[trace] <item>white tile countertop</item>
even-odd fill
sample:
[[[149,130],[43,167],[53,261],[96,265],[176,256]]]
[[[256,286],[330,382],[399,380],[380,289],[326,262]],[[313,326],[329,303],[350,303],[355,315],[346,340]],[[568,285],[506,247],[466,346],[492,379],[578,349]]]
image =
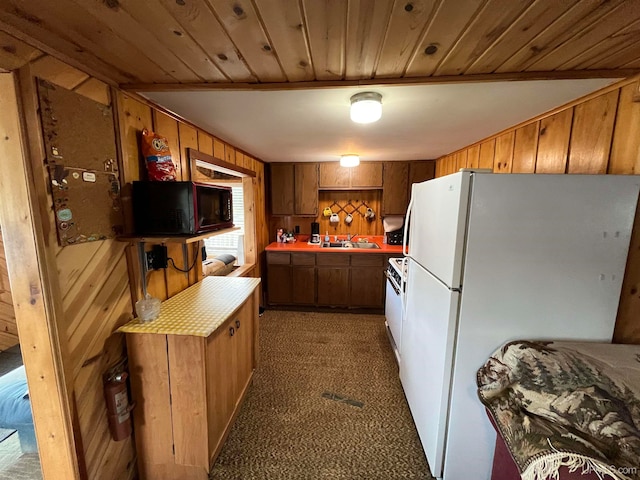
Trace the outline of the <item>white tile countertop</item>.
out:
[[[141,321],[137,318],[122,326],[116,331],[127,333],[145,333],[186,335],[207,337],[228,319],[249,297],[261,281],[259,278],[208,276],[162,303],[159,317],[155,320],[146,322]]]

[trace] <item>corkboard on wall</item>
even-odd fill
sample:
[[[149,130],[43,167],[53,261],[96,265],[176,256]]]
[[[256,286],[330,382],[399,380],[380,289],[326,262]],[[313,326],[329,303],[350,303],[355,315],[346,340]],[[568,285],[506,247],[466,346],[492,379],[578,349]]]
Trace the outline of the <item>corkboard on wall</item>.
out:
[[[110,107],[38,78],[38,93],[42,126],[59,242],[61,246],[111,238],[122,232],[123,226],[113,113]]]

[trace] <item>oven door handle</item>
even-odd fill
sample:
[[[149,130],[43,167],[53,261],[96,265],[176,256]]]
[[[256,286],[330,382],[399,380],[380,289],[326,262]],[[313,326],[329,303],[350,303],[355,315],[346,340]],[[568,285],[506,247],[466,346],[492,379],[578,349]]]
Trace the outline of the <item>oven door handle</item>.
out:
[[[395,282],[391,275],[390,275],[388,271],[385,271],[384,273],[393,289],[397,295],[400,295],[400,290],[395,284]]]

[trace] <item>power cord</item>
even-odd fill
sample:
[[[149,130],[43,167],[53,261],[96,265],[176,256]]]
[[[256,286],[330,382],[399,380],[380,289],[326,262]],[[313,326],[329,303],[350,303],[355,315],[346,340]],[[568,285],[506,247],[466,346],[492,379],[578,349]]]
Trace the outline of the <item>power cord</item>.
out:
[[[176,266],[174,261],[173,258],[169,257],[167,259],[168,263],[170,261],[174,269],[183,273],[189,273],[195,266],[198,260],[198,247],[199,243],[197,241],[195,244],[196,248],[194,250],[194,260],[191,266],[186,270],[180,268]]]

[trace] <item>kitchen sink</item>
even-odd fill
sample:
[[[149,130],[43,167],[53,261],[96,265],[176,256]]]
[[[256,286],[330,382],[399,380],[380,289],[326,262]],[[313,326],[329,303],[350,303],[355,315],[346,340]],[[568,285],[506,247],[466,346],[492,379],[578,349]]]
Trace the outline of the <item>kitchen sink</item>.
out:
[[[379,249],[380,247],[377,243],[369,242],[356,242],[352,244],[354,248],[376,249]]]
[[[324,242],[320,245],[324,248],[359,248],[376,249],[380,248],[378,244],[371,242]]]

